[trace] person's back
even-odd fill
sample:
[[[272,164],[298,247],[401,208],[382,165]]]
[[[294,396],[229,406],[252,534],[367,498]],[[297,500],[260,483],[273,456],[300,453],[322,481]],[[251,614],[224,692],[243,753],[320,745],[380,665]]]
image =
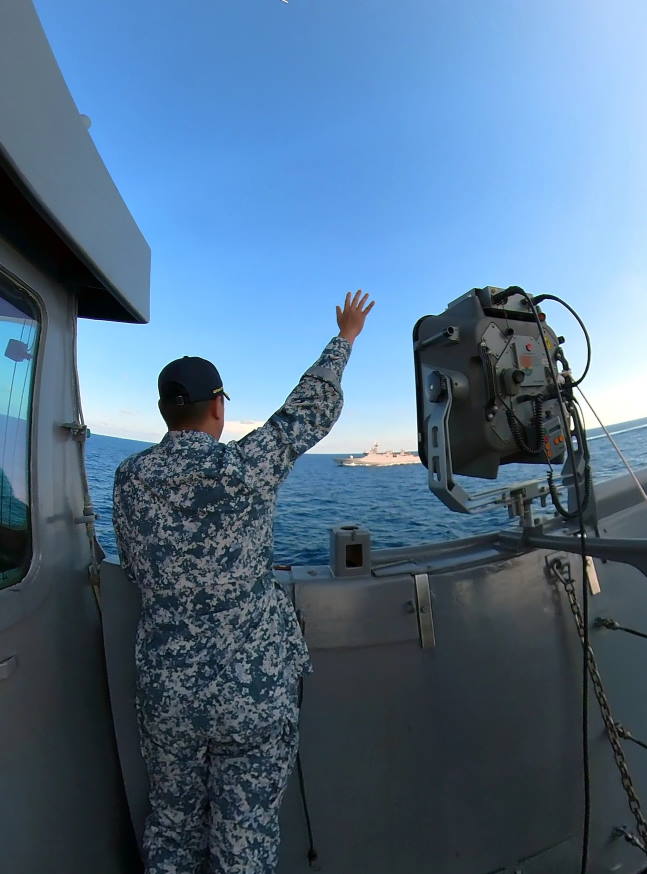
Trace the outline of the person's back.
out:
[[[338,417],[342,406],[340,379],[352,345],[371,307],[358,293],[337,313],[340,331],[269,422],[238,442],[219,443],[224,423],[224,393],[217,369],[201,359],[178,359],[160,373],[160,409],[170,429],[160,444],[126,460],[116,472],[114,499],[114,522],[122,563],[143,597],[137,641],[138,709],[143,750],[150,776],[152,813],[147,822],[145,841],[148,874],[190,874],[204,861],[207,844],[219,871],[273,872],[278,848],[278,807],[297,751],[297,682],[310,663],[292,605],[272,575],[272,527],[277,488],[299,456],[326,435]]]

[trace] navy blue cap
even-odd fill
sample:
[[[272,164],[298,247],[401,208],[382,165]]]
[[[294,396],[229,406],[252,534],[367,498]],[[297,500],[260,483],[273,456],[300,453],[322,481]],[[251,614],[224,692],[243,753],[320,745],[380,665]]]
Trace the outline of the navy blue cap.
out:
[[[229,401],[229,396],[224,392],[222,380],[216,367],[209,361],[199,357],[186,356],[171,362],[163,368],[158,377],[158,387],[160,400],[180,405],[195,403],[212,399],[222,393]]]

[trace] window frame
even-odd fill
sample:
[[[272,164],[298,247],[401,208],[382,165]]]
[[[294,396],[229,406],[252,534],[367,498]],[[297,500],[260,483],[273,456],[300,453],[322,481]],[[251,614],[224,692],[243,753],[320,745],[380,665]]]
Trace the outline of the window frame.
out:
[[[0,261],[0,282],[13,286],[17,294],[25,297],[35,313],[38,329],[32,360],[32,370],[29,397],[29,418],[27,434],[26,461],[27,505],[29,513],[28,540],[28,552],[22,565],[22,574],[19,579],[3,584],[0,580],[0,599],[7,593],[18,591],[28,585],[34,577],[40,564],[40,552],[38,548],[38,539],[35,511],[37,493],[36,460],[38,407],[43,356],[42,351],[47,327],[46,310],[43,300],[27,282],[18,276]],[[5,623],[2,616],[3,610],[0,603],[0,630],[5,627]]]

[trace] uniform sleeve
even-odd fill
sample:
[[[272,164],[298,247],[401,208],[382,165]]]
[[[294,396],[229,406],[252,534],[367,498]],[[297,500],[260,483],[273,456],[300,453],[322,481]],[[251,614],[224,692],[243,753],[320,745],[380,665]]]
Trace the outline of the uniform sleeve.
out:
[[[125,509],[123,505],[123,475],[121,466],[116,470],[113,492],[113,527],[115,534],[119,557],[121,566],[130,580],[134,581],[127,545],[126,526],[126,518]]]
[[[296,459],[327,435],[340,415],[343,404],[341,377],[351,352],[351,344],[343,338],[335,337],[328,344],[315,364],[306,371],[281,408],[274,413],[264,425],[239,440],[228,444],[228,450],[238,456],[238,460],[246,470],[246,478],[252,487],[276,486],[286,477]]]

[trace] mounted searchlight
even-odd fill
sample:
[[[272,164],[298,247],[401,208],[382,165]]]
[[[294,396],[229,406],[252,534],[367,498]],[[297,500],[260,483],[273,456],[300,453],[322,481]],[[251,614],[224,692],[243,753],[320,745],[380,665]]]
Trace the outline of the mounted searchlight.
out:
[[[523,290],[513,287],[505,290],[488,286],[471,290],[448,305],[442,314],[425,316],[418,321],[413,332],[418,421],[418,445],[421,462],[428,467],[430,489],[450,508],[459,512],[471,512],[469,496],[454,479],[455,474],[496,480],[499,465],[514,462],[551,465],[564,462],[570,432],[563,419],[560,395],[566,370],[559,371],[557,386],[552,376],[563,359],[560,337],[546,324],[544,315]]]

